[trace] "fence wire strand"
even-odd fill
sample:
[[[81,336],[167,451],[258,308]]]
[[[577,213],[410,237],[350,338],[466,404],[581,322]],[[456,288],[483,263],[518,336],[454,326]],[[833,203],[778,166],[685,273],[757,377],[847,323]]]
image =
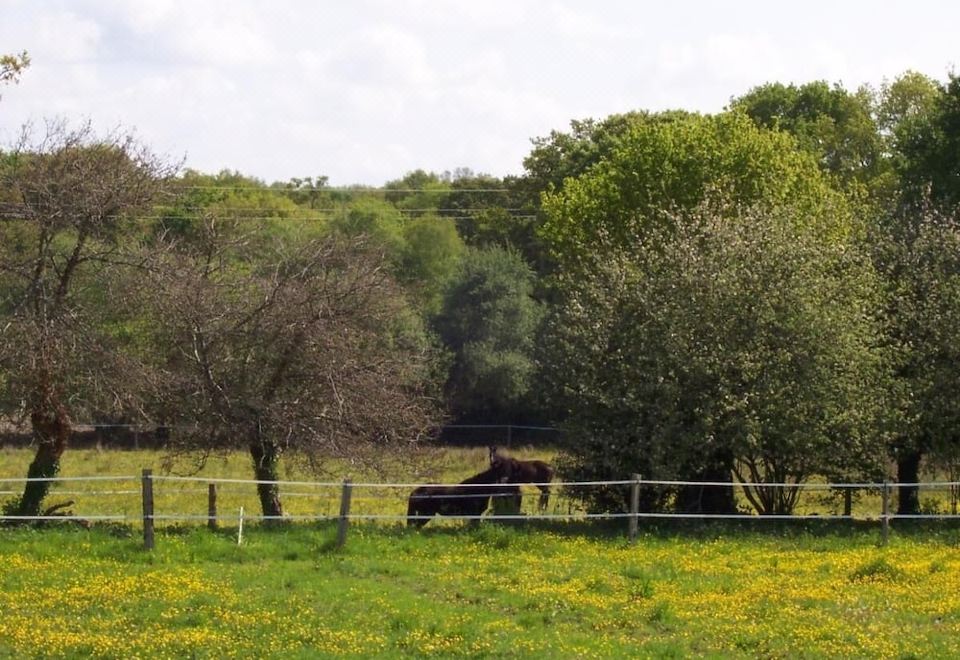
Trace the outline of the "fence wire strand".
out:
[[[316,492],[293,491],[280,493],[281,497],[312,498],[329,505],[337,500],[339,491],[348,483],[355,490],[390,490],[429,487],[462,489],[468,492],[416,496],[424,499],[454,499],[484,497],[511,499],[518,495],[513,492],[469,493],[471,489],[494,489],[548,486],[556,493],[568,488],[640,486],[758,488],[777,488],[809,490],[884,490],[891,494],[902,488],[955,491],[960,485],[959,481],[825,483],[705,482],[666,480],[630,479],[510,484],[456,483],[427,483],[325,482],[282,480],[258,480],[167,475],[108,475],[86,477],[0,478],[0,484],[47,482],[55,483],[149,481],[152,485],[204,483],[229,486],[219,493],[226,497],[249,497],[254,494],[240,487],[265,485],[300,488],[317,488]],[[632,512],[591,513],[582,511],[559,513],[555,504],[554,513],[496,513],[476,515],[443,515],[447,520],[500,520],[507,521],[624,519],[775,520],[952,520],[960,518],[958,514],[937,512],[913,514],[884,513],[862,516],[830,514],[777,514],[743,513],[717,514],[706,513]],[[171,512],[145,516],[129,514],[93,514],[20,516],[0,514],[0,521],[125,521],[147,519],[158,521],[207,521],[236,520],[235,514],[194,514]],[[434,516],[353,512],[344,517],[348,520],[365,521],[404,521],[431,520]],[[253,521],[286,520],[333,520],[345,518],[336,514],[296,513],[279,516],[247,515],[245,519]],[[142,489],[100,490],[72,490],[52,490],[51,495],[65,496],[142,495]],[[162,489],[155,492],[157,498],[209,492],[205,489],[188,488],[170,490]],[[358,502],[381,501],[383,496],[359,495],[352,498]],[[0,495],[17,495],[18,491],[2,490]]]

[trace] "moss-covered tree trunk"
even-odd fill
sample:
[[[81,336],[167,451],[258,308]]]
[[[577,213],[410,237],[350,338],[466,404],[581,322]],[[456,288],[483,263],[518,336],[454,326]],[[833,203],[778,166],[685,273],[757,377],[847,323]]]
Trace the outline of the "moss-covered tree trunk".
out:
[[[37,446],[36,454],[28,470],[28,479],[48,479],[42,481],[27,481],[15,515],[26,516],[40,516],[41,504],[49,492],[52,482],[48,480],[58,475],[60,468],[60,460],[66,448],[71,429],[70,420],[63,405],[45,398],[37,405],[31,415],[32,432]]]
[[[274,443],[261,440],[256,440],[250,444],[250,450],[253,461],[256,480],[260,482],[269,481],[274,482],[279,480],[279,461],[280,453],[279,449]],[[279,493],[279,486],[275,483],[257,483],[257,489],[262,511],[268,522],[278,522],[283,513]]]

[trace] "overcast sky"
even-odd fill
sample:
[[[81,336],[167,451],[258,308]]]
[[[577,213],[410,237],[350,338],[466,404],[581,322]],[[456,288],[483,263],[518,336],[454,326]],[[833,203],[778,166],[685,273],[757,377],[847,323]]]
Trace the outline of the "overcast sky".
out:
[[[297,176],[328,175],[333,185],[380,184],[418,168],[441,172],[463,166],[499,176],[520,173],[531,138],[566,128],[571,120],[639,109],[681,108],[709,112],[722,110],[730,98],[766,81],[801,82],[823,79],[854,88],[865,82],[876,86],[910,68],[944,81],[960,58],[960,2],[919,0],[884,3],[874,1],[738,2],[559,0],[350,0],[0,0],[0,54],[28,50],[34,62],[17,85],[0,89],[0,142],[10,144],[22,123],[47,117],[90,118],[101,131],[120,126],[132,129],[155,150],[206,172],[230,168],[271,181]]]

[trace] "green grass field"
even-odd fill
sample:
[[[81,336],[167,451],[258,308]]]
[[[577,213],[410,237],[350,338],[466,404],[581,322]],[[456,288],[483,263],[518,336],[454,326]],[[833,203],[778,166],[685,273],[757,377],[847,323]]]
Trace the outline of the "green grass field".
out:
[[[473,529],[455,520],[413,532],[398,522],[352,524],[346,548],[336,549],[334,522],[300,522],[271,526],[249,523],[239,546],[235,519],[211,533],[199,521],[161,524],[153,552],[141,548],[139,482],[115,485],[67,483],[57,489],[50,502],[72,498],[77,515],[123,509],[132,521],[83,527],[66,521],[40,527],[0,527],[0,657],[440,657],[620,658],[625,657],[776,657],[951,658],[960,656],[960,528],[949,523],[895,524],[890,544],[878,548],[878,525],[810,519],[793,524],[761,520],[723,524],[643,522],[637,543],[626,542],[624,521],[595,522],[483,523]],[[344,464],[330,466],[333,483],[350,473],[356,480],[456,481],[485,467],[485,449],[441,450],[375,475]],[[156,452],[69,451],[62,475],[125,474],[136,477],[144,466],[162,472],[162,456]],[[206,513],[203,483],[159,482],[157,510]],[[339,493],[295,495],[291,486],[283,498],[290,513],[337,509]],[[25,472],[28,450],[0,450],[0,490],[18,490],[20,485],[2,480]],[[247,477],[248,460],[240,454],[207,463],[203,477]],[[407,491],[355,503],[355,510],[401,511]],[[226,484],[220,497],[223,510],[257,505],[249,484],[228,496]],[[286,479],[313,478],[292,465],[283,472]],[[543,451],[521,450],[519,456],[544,456]],[[134,491],[93,495],[91,491]],[[557,497],[551,507],[568,506]]]
[[[141,517],[140,473],[150,467],[159,478],[155,484],[156,514],[161,517],[160,525],[185,521],[164,521],[163,516],[195,516],[194,524],[202,524],[207,511],[207,479],[253,479],[249,456],[240,452],[208,459],[200,470],[195,457],[183,457],[172,461],[163,452],[147,450],[130,451],[81,449],[66,452],[60,477],[76,477],[112,475],[129,477],[124,481],[64,482],[54,486],[47,504],[74,501],[70,510],[77,516],[120,515],[133,524]],[[281,476],[283,480],[327,483],[331,486],[287,485],[280,487],[285,513],[293,517],[328,517],[338,515],[342,479],[349,477],[356,483],[455,483],[486,468],[488,459],[486,447],[450,448],[425,447],[404,457],[404,461],[393,461],[377,469],[331,461],[322,475],[311,473],[295,461],[284,462]],[[404,515],[409,488],[355,487],[352,497],[352,515]],[[218,484],[218,514],[227,522],[236,520],[242,506],[247,517],[255,517],[260,509],[253,484]],[[0,503],[21,493],[23,484],[14,480],[24,476],[33,454],[29,449],[0,448]],[[826,515],[842,513],[842,496],[839,491],[805,490],[796,509],[801,515]],[[882,511],[879,491],[855,491],[852,512],[858,518],[876,519]],[[954,509],[949,490],[922,490],[921,502],[924,512],[949,513]],[[561,489],[554,489],[548,514],[575,514],[582,511],[577,502],[565,497]],[[521,447],[508,452],[519,458],[554,459],[555,450]],[[524,486],[523,513],[536,514],[537,489]],[[164,476],[188,476],[198,481],[163,481]],[[742,495],[738,496],[745,510],[750,509]],[[896,491],[890,507],[895,507]]]
[[[173,461],[163,452],[147,450],[129,451],[83,449],[68,451],[64,457],[60,476],[67,478],[111,475],[128,477],[119,481],[68,481],[57,483],[48,497],[47,505],[68,501],[75,502],[69,509],[77,516],[123,515],[129,522],[136,522],[142,514],[140,474],[143,468],[150,468],[158,478],[155,484],[155,511],[161,525],[182,522],[166,520],[162,516],[197,516],[196,524],[202,524],[207,512],[207,479],[253,479],[250,457],[240,452],[209,458],[199,471],[195,458],[185,457]],[[487,448],[446,448],[424,447],[403,460],[389,463],[377,469],[331,461],[321,475],[312,474],[296,461],[283,462],[281,478],[288,481],[329,483],[326,487],[303,484],[283,485],[280,490],[285,513],[293,517],[330,517],[339,514],[342,480],[348,477],[359,484],[439,482],[454,483],[485,469],[489,465]],[[353,491],[351,513],[355,515],[405,515],[408,496],[412,488],[382,488],[358,485]],[[217,511],[226,521],[235,522],[242,506],[246,517],[255,517],[260,512],[254,484],[218,483]],[[24,485],[14,479],[24,476],[33,454],[29,449],[2,448],[0,452],[0,502],[19,495]],[[553,459],[554,451],[525,447],[510,452],[513,456]],[[524,486],[524,512],[532,513],[536,511],[537,489]],[[550,513],[569,513],[573,508],[573,502],[555,496]],[[165,477],[185,477],[198,481],[164,481]]]
[[[141,549],[139,535],[126,526],[0,530],[0,656],[21,657],[538,657],[776,657],[953,658],[960,653],[960,533],[896,535],[886,548],[877,548],[875,532],[838,534],[729,532],[644,533],[634,546],[602,525],[560,530],[514,528],[485,523],[476,529],[437,528],[416,532],[394,527],[363,525],[352,527],[347,548],[335,550],[333,525],[292,525],[279,529],[250,528],[240,547],[233,528],[215,534],[199,528],[162,530],[152,553]]]

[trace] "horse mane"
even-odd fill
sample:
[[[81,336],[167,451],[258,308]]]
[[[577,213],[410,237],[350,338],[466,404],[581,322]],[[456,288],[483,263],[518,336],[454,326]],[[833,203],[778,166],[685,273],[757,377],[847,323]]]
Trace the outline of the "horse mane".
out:
[[[489,450],[489,456],[491,469],[499,469],[503,471],[506,479],[506,483],[515,484],[529,483],[536,484],[541,493],[539,504],[540,510],[546,510],[549,498],[549,483],[553,480],[555,473],[554,467],[542,460],[521,460],[501,454],[496,446],[490,445]]]
[[[505,466],[499,465],[492,465],[487,469],[479,473],[465,479],[459,483],[463,484],[498,483],[503,482],[509,475],[505,473]]]

